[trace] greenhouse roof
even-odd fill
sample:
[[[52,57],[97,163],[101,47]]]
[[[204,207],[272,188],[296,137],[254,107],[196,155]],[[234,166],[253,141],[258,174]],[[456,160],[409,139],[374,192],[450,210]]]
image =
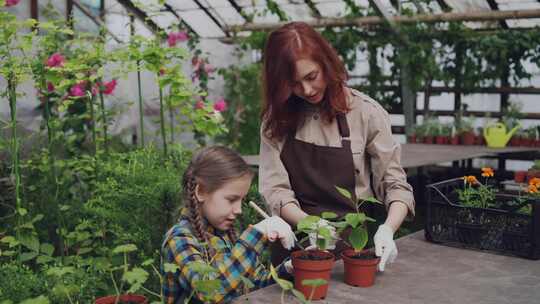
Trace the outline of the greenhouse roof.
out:
[[[346,2],[353,2],[366,13],[370,3],[377,6],[382,15],[387,17],[399,15],[400,9],[407,9],[419,14],[441,14],[446,12],[459,13],[526,10],[540,10],[540,1],[526,0],[436,0],[432,1],[418,0],[404,1],[390,0],[267,0],[122,0],[106,0],[104,9],[109,14],[123,15],[127,21],[129,13],[134,13],[141,23],[147,16],[145,24],[148,30],[154,30],[159,29],[167,31],[181,23],[202,38],[221,38],[229,36],[228,28],[248,24],[248,18],[253,17],[251,24],[266,24],[280,22],[278,15],[268,11],[267,2],[274,2],[290,21],[314,21],[323,19],[343,17],[350,9]],[[527,28],[534,27],[540,24],[540,18],[530,18],[526,19],[513,19],[483,22],[466,22],[472,28]],[[90,7],[101,0],[79,0],[79,2]]]

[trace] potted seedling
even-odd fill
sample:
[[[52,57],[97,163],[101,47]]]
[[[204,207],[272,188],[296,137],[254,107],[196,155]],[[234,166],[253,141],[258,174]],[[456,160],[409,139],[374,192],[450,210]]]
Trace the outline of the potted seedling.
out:
[[[369,197],[356,203],[353,200],[349,191],[340,187],[336,187],[339,192],[353,202],[356,208],[356,212],[346,214],[344,220],[343,224],[340,229],[351,229],[347,240],[343,240],[352,248],[344,250],[341,254],[344,263],[345,277],[345,283],[353,286],[368,287],[373,285],[377,266],[380,260],[372,250],[363,250],[368,241],[368,232],[365,224],[368,221],[375,222],[375,220],[365,215],[360,209],[361,205],[366,202],[375,203],[382,203],[373,197]]]
[[[295,288],[304,294],[305,298],[309,298],[316,300],[325,298],[327,293],[331,270],[335,260],[335,256],[326,250],[330,244],[336,240],[336,236],[332,232],[327,225],[321,224],[321,218],[326,219],[333,219],[337,217],[336,213],[328,212],[323,212],[320,217],[312,215],[306,217],[297,224],[297,231],[305,233],[308,235],[315,235],[316,244],[316,248],[308,250],[301,250],[293,252],[291,256],[294,274],[294,284]],[[324,284],[321,280],[325,280]]]

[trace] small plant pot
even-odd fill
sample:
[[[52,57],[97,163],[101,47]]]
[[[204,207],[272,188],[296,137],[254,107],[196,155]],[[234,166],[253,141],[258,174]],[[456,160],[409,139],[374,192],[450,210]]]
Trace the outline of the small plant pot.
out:
[[[476,137],[476,145],[481,145],[481,146],[486,144],[483,135],[479,135],[477,136]]]
[[[442,136],[436,136],[435,139],[436,144],[446,144],[446,137]]]
[[[466,133],[462,133],[461,137],[461,141],[463,145],[474,145],[475,143],[475,134],[472,132],[464,132]]]
[[[327,295],[328,285],[330,278],[331,270],[334,264],[335,257],[332,253],[316,250],[312,250],[306,251],[302,250],[300,251],[296,251],[291,254],[294,276],[294,285],[296,289],[303,293],[307,300],[311,295],[313,287],[303,285],[302,280],[324,279],[327,283],[326,284],[316,287],[313,293],[312,300],[324,299]]]
[[[515,171],[514,174],[514,181],[517,183],[524,183],[526,179],[527,175],[527,171]]]
[[[511,136],[510,142],[510,146],[520,146],[521,140],[522,139],[518,136],[513,136],[512,138]]]
[[[416,141],[417,139],[415,134],[411,134],[413,135],[408,136],[408,143],[416,143]]]
[[[148,300],[145,296],[133,294],[128,294],[124,295],[120,295],[118,303],[123,304],[148,304]],[[117,296],[105,296],[107,297],[102,297],[98,298],[95,300],[95,304],[114,304],[116,300]]]
[[[433,141],[433,136],[425,136],[424,139],[424,143],[427,144],[433,144],[434,140]]]
[[[454,136],[450,138],[450,144],[453,145],[459,145],[459,136]]]
[[[352,286],[363,287],[368,287],[373,285],[375,280],[375,275],[377,270],[377,266],[380,260],[380,257],[376,257],[373,251],[365,250],[358,253],[351,249],[347,249],[341,253],[344,264],[345,279],[345,283]]]

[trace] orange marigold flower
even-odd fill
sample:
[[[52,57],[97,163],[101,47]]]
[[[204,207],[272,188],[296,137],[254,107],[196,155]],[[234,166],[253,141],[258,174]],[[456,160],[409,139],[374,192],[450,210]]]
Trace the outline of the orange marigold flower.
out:
[[[467,183],[468,183],[472,185],[477,184],[478,184],[478,179],[477,181],[476,177],[471,175],[472,176],[464,176],[463,178],[466,184]]]
[[[482,172],[481,176],[482,175],[484,177],[492,177],[494,176],[494,172],[492,168],[488,167],[483,167],[485,168],[481,168]]]
[[[532,194],[537,193],[538,193],[538,187],[532,184],[531,183],[528,187],[528,192]]]
[[[530,180],[529,181],[529,185],[533,185],[537,187],[538,189],[540,186],[540,178],[536,177],[535,177]]]

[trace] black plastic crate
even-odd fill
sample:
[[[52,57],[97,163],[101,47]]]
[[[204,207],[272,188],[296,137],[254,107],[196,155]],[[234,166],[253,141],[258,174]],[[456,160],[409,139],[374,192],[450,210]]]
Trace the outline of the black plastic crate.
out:
[[[487,208],[465,207],[460,204],[456,190],[463,188],[463,178],[456,178],[428,185],[428,194],[425,230],[425,237],[429,241],[446,245],[490,251],[533,259],[540,259],[540,200],[529,198],[520,205],[514,204],[519,195],[502,192],[498,192],[496,196],[497,208]],[[525,214],[518,212],[519,208],[531,204],[531,214]]]

